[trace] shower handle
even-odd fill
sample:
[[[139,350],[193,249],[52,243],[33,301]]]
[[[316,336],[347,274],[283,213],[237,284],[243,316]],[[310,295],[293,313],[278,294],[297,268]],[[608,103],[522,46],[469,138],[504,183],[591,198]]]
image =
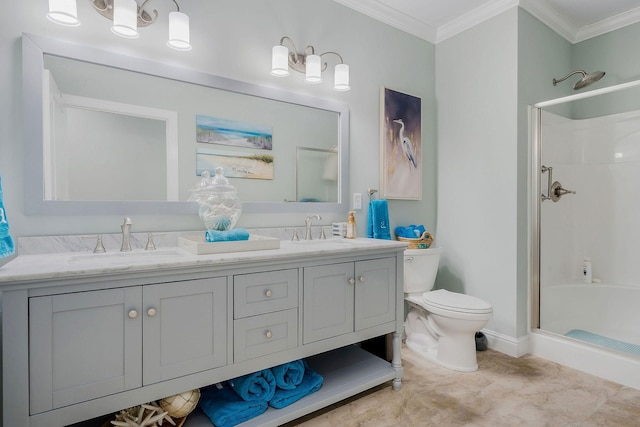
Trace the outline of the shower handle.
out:
[[[551,199],[553,202],[557,202],[563,195],[570,194],[576,194],[576,191],[570,190],[563,188],[561,184],[557,181],[555,181],[552,185],[550,195],[551,195]]]

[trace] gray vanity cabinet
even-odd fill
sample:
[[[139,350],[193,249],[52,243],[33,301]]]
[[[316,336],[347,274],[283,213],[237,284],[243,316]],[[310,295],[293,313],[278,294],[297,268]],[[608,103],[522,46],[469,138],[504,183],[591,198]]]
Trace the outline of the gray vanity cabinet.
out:
[[[393,321],[396,316],[396,258],[382,258],[370,260],[315,266],[304,268],[303,305],[303,343],[306,344],[368,328]]]
[[[34,297],[29,299],[29,331],[30,413],[35,414],[225,365],[227,352],[227,292],[226,277],[187,281]]]

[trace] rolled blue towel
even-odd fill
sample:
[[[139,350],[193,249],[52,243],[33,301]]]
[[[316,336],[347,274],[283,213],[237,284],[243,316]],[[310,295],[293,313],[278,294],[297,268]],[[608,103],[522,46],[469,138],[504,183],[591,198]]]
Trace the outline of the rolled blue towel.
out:
[[[314,371],[307,367],[305,370],[302,381],[293,389],[288,390],[280,389],[276,389],[275,394],[268,404],[275,409],[280,409],[292,404],[304,397],[313,393],[320,389],[323,383],[323,377]]]
[[[227,385],[221,385],[219,389],[218,385],[214,385],[201,389],[201,396],[199,400],[199,405],[202,410],[216,427],[231,427],[240,424],[264,413],[268,407],[267,401],[258,400],[254,401],[247,401],[243,399]]]
[[[13,239],[9,232],[9,226],[6,213],[4,206],[3,199],[2,182],[0,176],[0,258],[7,257],[14,254],[15,250],[15,247]]]
[[[425,231],[424,225],[410,225],[406,227],[400,226],[396,227],[394,231],[397,237],[412,238],[417,238],[417,239],[421,238]]]
[[[276,382],[276,387],[280,389],[287,390],[293,389],[302,382],[304,376],[305,368],[304,362],[300,359],[271,368],[273,374]]]
[[[391,236],[389,219],[388,208],[388,202],[384,198],[379,200],[372,200],[369,202],[367,231],[367,237],[371,238],[380,239],[391,240]]]
[[[229,383],[233,390],[243,399],[249,401],[259,400],[267,402],[272,399],[276,388],[276,382],[273,374],[270,369],[265,369],[230,380]]]
[[[236,241],[248,240],[250,235],[246,229],[242,228],[238,228],[236,229],[226,230],[222,231],[214,230],[207,230],[205,234],[205,240],[208,242]]]

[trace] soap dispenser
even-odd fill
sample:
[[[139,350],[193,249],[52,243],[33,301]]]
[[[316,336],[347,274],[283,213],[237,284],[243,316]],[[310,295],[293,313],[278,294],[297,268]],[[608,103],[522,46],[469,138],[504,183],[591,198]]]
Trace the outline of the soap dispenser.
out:
[[[354,215],[356,213],[353,211],[349,211],[349,215],[347,223],[346,232],[346,238],[348,238],[352,239],[356,238],[356,223]]]

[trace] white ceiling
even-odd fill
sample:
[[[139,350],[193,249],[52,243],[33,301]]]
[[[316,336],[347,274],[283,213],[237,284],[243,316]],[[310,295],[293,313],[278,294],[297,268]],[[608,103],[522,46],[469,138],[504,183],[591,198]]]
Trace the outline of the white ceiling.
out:
[[[640,0],[334,0],[337,2],[364,14],[435,44],[509,9],[516,6],[520,6],[539,19],[572,43],[578,42],[625,26],[640,21]]]

